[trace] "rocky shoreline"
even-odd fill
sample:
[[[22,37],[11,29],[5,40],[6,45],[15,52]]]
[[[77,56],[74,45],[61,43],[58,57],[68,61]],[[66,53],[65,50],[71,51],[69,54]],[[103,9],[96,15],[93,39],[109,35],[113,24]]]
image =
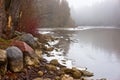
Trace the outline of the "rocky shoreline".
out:
[[[18,33],[17,31],[17,37],[12,40],[11,39],[10,45],[7,49],[3,50],[4,49],[0,49],[0,80],[86,80],[85,77],[89,77],[93,76],[93,73],[87,71],[86,69],[84,70],[77,69],[76,67],[69,68],[66,66],[61,64],[57,59],[53,59],[49,61],[42,56],[44,55],[45,53],[48,57],[52,55],[50,52],[51,52],[54,50],[58,51],[59,49],[60,48],[56,48],[49,43],[50,42],[57,40],[59,40],[59,38],[55,38],[51,36],[45,35],[40,34],[35,37],[31,34],[27,33]]]

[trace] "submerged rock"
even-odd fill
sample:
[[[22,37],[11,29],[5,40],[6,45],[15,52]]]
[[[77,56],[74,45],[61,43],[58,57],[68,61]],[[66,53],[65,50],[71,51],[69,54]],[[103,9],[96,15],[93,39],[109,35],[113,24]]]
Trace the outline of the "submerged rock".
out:
[[[0,50],[0,74],[3,75],[6,73],[7,69],[7,58],[6,51],[4,50]]]
[[[8,63],[8,67],[9,67],[11,71],[16,72],[20,72],[23,68],[23,55],[22,51],[18,48],[14,46],[13,46],[11,47],[10,47],[6,49],[7,53]]]
[[[94,76],[94,74],[90,72],[85,70],[81,70],[83,74],[83,76],[85,76],[89,77]]]

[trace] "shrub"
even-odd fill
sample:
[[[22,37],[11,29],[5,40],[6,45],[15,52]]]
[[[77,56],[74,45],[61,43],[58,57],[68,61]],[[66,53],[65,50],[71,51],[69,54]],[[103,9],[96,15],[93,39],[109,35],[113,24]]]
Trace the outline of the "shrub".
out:
[[[35,13],[36,13],[35,10],[35,6],[34,8],[35,4],[34,6],[34,0],[28,0],[30,1],[26,0],[23,0],[21,10],[22,8],[21,14],[22,12],[20,23],[20,27],[17,29],[22,32],[32,33],[30,34],[36,35],[37,34],[38,20]]]
[[[22,21],[22,26],[21,24],[22,28],[21,26],[21,31],[33,34],[34,35],[38,34],[37,33],[37,28],[38,24],[37,19],[33,18],[34,19],[30,18],[27,18]]]

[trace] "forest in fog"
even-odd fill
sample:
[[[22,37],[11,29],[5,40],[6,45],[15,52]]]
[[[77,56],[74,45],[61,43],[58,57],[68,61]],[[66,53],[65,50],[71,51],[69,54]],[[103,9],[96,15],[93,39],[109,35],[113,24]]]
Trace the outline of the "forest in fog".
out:
[[[1,15],[0,22],[0,34],[5,34],[9,35],[10,33],[11,37],[16,29],[17,30],[23,32],[28,32],[33,34],[35,33],[37,28],[52,28],[63,27],[61,28],[70,27],[74,27],[75,25],[74,21],[71,17],[70,9],[67,0],[19,0],[21,1],[15,0],[1,0],[0,3],[0,17]]]
[[[40,2],[38,2],[38,6],[39,10],[38,11],[40,12],[38,12],[40,16],[39,20],[40,18],[40,26],[43,27],[73,27],[74,26],[74,22],[71,17],[70,14],[70,9],[66,0],[43,0],[45,1],[41,0],[37,0]]]
[[[74,22],[71,17],[70,14],[70,9],[67,1],[65,0],[31,0],[29,3],[29,4],[26,4],[28,8],[24,10],[26,11],[23,12],[26,12],[22,15],[25,15],[22,17],[27,19],[28,20],[27,21],[31,19],[29,19],[31,16],[32,20],[34,20],[38,21],[38,27],[42,28],[46,28],[61,27],[72,27],[74,26]],[[23,23],[24,26],[25,21],[23,20],[22,24]],[[33,4],[30,4],[31,2]],[[27,26],[26,23],[25,25]],[[26,17],[27,15],[27,18]]]

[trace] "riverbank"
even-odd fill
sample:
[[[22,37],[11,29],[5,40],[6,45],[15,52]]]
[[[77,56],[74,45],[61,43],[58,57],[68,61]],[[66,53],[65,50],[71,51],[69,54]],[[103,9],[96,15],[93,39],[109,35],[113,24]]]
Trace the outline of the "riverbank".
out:
[[[58,47],[64,48],[66,52],[65,51],[64,56],[68,59],[72,60],[73,61],[73,65],[79,67],[87,67],[88,70],[94,73],[94,76],[92,77],[91,78],[95,80],[97,79],[106,78],[108,80],[119,80],[120,76],[119,78],[120,71],[117,69],[119,69],[120,61],[120,54],[119,56],[120,50],[120,45],[119,43],[120,39],[119,35],[120,33],[120,29],[116,28],[117,27],[111,28],[103,28],[99,27],[101,28],[93,28],[85,30],[77,30],[73,31],[65,30],[61,31],[57,30],[49,31],[50,34],[51,32],[51,35],[55,34],[55,35],[59,37],[64,41],[60,41],[59,45],[61,45]],[[44,33],[47,31],[43,31]],[[48,33],[48,31],[46,32]],[[56,34],[57,32],[57,35]]]
[[[76,79],[80,80],[84,80],[84,78],[82,77],[89,76],[93,76],[93,73],[88,72],[86,69],[81,70],[71,66],[71,67],[68,68],[65,64],[66,62],[66,60],[62,59],[63,64],[61,63],[59,59],[52,59],[47,60],[49,56],[50,57],[53,56],[54,58],[59,57],[55,55],[57,55],[61,56],[63,54],[62,49],[58,48],[53,45],[55,45],[59,43],[59,38],[57,38],[47,35],[43,35],[41,34],[36,37],[32,36],[31,34],[25,33],[26,34],[21,34],[15,38],[7,42],[10,42],[5,44],[11,44],[7,47],[1,48],[0,54],[1,57],[2,52],[2,51],[6,53],[3,54],[7,56],[4,58],[0,57],[0,65],[4,67],[2,68],[1,69],[1,77],[0,75],[1,80],[11,80],[9,79],[16,80],[72,80]],[[15,51],[12,51],[15,48],[16,49],[15,47],[19,48],[20,51],[21,49],[21,55],[23,52],[23,56],[21,59],[20,56],[18,55],[12,56],[12,57],[7,54],[11,54],[17,54]],[[15,63],[17,59],[19,64],[14,63],[14,61]],[[23,66],[19,71],[19,69],[22,64]],[[10,67],[14,67],[15,68],[10,68]],[[10,53],[9,53],[9,49],[10,51]],[[10,59],[13,58],[15,59]],[[4,63],[6,64],[1,64]],[[14,48],[12,47],[14,46]],[[32,60],[31,58],[32,56]],[[20,60],[18,59],[20,58]],[[7,62],[6,60],[7,58]],[[14,64],[12,64],[13,62]],[[6,48],[8,49],[5,49]],[[24,61],[21,61],[22,60]],[[17,70],[14,70],[15,69]]]

